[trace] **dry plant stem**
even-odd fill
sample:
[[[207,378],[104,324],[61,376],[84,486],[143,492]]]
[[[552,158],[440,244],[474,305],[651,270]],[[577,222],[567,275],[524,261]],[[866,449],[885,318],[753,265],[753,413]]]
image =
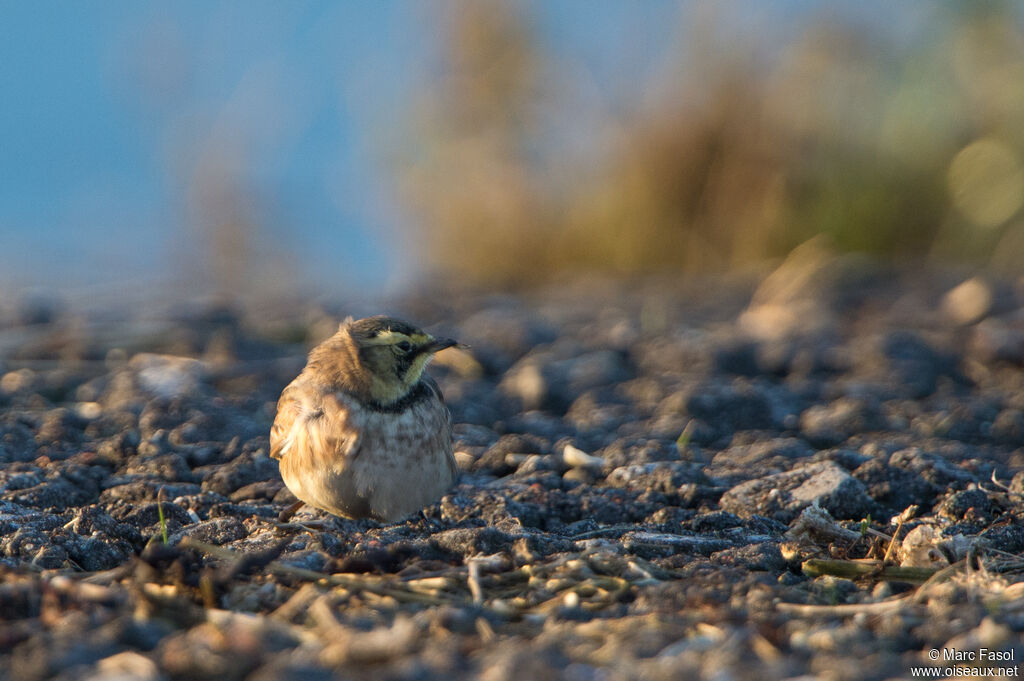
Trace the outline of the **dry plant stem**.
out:
[[[894,535],[889,535],[885,533],[875,529],[871,528],[867,528],[866,533],[878,538],[887,540],[891,542],[894,538]]]
[[[885,580],[923,583],[929,580],[938,571],[932,568],[921,568],[885,566],[879,561],[864,562],[839,560],[811,559],[802,563],[802,571],[807,575],[813,577],[824,575],[829,575],[851,579],[873,576]]]
[[[360,578],[350,575],[326,574],[285,564],[278,561],[272,561],[266,567],[273,572],[306,580],[321,582],[334,586],[339,586],[352,591],[363,591],[393,598],[398,601],[437,605],[444,604],[460,604],[464,600],[439,594],[429,595],[381,585],[380,580]],[[183,548],[190,548],[223,560],[238,560],[238,554],[231,550],[187,537],[178,544]]]
[[[428,572],[398,576],[401,582],[408,582],[421,580],[436,577],[440,577],[466,573],[468,569],[466,566],[453,566],[440,570],[436,570]]]
[[[102,585],[109,585],[119,581],[132,573],[134,569],[132,563],[127,563],[108,570],[89,573],[86,577],[82,578],[83,582]]]
[[[327,526],[326,522],[317,520],[313,520],[300,523],[298,522],[279,522],[274,525],[275,529],[281,531],[294,531],[314,533],[318,531],[323,531]]]
[[[1010,496],[1016,497],[1019,499],[1024,498],[1024,494],[1013,490],[1007,485],[999,481],[994,469],[991,476],[992,483],[1002,491],[1000,492]]]
[[[963,570],[967,569],[967,560],[961,560],[940,570],[935,571],[933,575],[925,582],[921,586],[913,596],[914,601],[918,603],[923,602],[926,598],[931,588],[950,579]]]
[[[966,561],[961,561],[940,570],[925,568],[905,568],[885,567],[876,573],[877,568],[868,564],[849,561],[837,561],[816,560],[804,562],[804,571],[808,575],[808,563],[816,563],[810,568],[834,568],[830,571],[823,570],[815,574],[829,574],[853,578],[874,575],[883,576],[887,573],[897,573],[905,576],[889,578],[910,582],[914,581],[915,572],[919,576],[929,575],[914,594],[896,599],[877,603],[829,605],[810,605],[787,603],[777,603],[776,608],[780,611],[805,616],[849,616],[863,613],[869,615],[886,614],[910,606],[922,604],[928,596],[929,588],[948,580],[965,567]]]
[[[571,536],[575,540],[579,540],[603,536],[610,534],[616,534],[620,535],[633,530],[642,530],[642,527],[632,524],[619,524],[577,534]]]
[[[883,558],[883,563],[888,563],[896,545],[897,538],[902,527],[903,527],[904,521],[903,517],[901,516]]]
[[[472,596],[473,602],[478,605],[484,603],[484,595],[481,583],[480,566],[480,562],[475,559],[470,559],[468,569],[468,583]]]
[[[344,635],[344,629],[338,621],[325,597],[322,595],[315,599],[309,607],[309,612],[317,626],[327,634]]]
[[[496,634],[493,628],[485,618],[481,617],[477,617],[475,621],[475,627],[479,636],[484,642],[488,642],[492,641],[496,638]]]
[[[827,605],[811,605],[787,603],[778,603],[775,608],[780,611],[803,616],[851,616],[859,614],[873,615],[890,613],[899,610],[912,604],[912,600],[905,598],[875,603]]]
[[[289,599],[270,614],[269,617],[281,621],[287,622],[306,609],[310,603],[323,593],[317,585],[308,582],[298,589]]]

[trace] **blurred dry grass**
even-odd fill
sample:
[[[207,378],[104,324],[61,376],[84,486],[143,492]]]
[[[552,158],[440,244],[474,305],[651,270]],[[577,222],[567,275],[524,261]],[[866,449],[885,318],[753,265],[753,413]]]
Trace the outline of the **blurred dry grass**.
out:
[[[557,120],[563,133],[575,125],[573,81],[541,43],[519,4],[493,1],[454,3],[442,19],[443,65],[413,114],[410,143],[400,159],[400,183],[421,253],[433,271],[489,286],[521,286],[581,270],[629,275],[660,270],[696,272],[741,266],[784,254],[809,237],[825,233],[838,248],[893,256],[920,255],[961,260],[1019,273],[1024,262],[1024,41],[1020,13],[1009,3],[932,4],[912,37],[895,37],[866,23],[818,19],[782,45],[772,33],[741,43],[724,16],[688,13],[674,65],[631,110],[600,127],[586,158],[567,158],[560,146],[548,144],[552,130],[544,121]]]

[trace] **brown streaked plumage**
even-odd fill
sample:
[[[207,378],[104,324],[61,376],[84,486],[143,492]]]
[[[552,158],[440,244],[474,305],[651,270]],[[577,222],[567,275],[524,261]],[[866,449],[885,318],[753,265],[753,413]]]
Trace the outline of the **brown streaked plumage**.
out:
[[[396,521],[438,500],[454,481],[457,471],[452,451],[451,418],[437,384],[422,372],[434,353],[457,343],[449,339],[436,339],[402,320],[380,316],[343,322],[336,334],[312,350],[305,368],[282,392],[270,438],[270,455],[279,460],[284,483],[302,502],[340,516]]]

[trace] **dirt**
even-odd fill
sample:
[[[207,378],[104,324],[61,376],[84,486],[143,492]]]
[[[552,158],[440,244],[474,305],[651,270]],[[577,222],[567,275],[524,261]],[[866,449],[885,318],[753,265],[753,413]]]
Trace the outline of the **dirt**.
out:
[[[0,678],[30,681],[46,679],[633,679],[898,678],[926,666],[952,676],[954,665],[1015,669],[1024,654],[1024,292],[1019,283],[990,277],[967,289],[991,293],[988,306],[946,295],[965,275],[836,260],[782,265],[771,276],[621,283],[582,281],[518,296],[432,291],[391,301],[378,308],[469,343],[469,351],[443,353],[431,368],[453,412],[460,481],[439,503],[398,524],[344,520],[306,509],[284,524],[276,516],[294,500],[266,452],[276,397],[302,366],[307,348],[357,305],[281,307],[276,313],[207,306],[172,316],[83,319],[66,308],[29,301],[0,315]]]

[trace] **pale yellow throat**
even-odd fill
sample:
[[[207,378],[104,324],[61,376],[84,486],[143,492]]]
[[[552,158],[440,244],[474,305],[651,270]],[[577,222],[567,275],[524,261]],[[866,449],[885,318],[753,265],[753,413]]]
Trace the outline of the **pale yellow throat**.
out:
[[[420,379],[426,366],[432,358],[432,353],[425,353],[415,358],[403,379],[387,381],[375,376],[371,376],[370,387],[370,393],[374,400],[380,404],[386,406],[398,401],[407,395]]]

